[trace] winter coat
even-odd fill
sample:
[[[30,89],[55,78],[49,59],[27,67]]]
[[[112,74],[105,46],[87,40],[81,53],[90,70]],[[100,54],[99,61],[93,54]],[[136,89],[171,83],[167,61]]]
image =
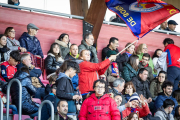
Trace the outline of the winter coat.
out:
[[[34,95],[35,95],[36,91],[35,87],[32,85],[31,80],[28,73],[20,71],[19,71],[15,74],[14,78],[16,78],[21,82],[22,86],[22,114],[28,115],[31,114],[36,113],[38,111],[38,107],[35,103],[35,102],[32,101],[31,96]],[[17,83],[13,83],[11,87],[11,91],[10,89],[11,94],[12,104],[15,104],[18,109],[19,107],[19,87]]]
[[[117,56],[116,61],[118,65],[119,73],[122,74],[123,70],[123,66],[127,63],[129,59],[127,54],[125,53],[121,54],[123,55],[120,54]]]
[[[106,77],[107,75],[108,82],[112,82],[111,83],[115,81],[117,78],[117,77],[112,75],[112,66],[110,65],[105,73]]]
[[[54,120],[64,120],[61,116],[61,119],[58,113],[55,113],[54,116]],[[73,119],[67,116],[67,119],[65,120],[73,120]],[[50,118],[47,120],[51,120],[51,116]]]
[[[158,70],[157,71],[157,76],[161,70],[162,72],[162,70],[166,72],[167,70],[167,63],[166,59],[167,55],[167,52],[163,52],[159,58],[155,57],[156,58],[153,58],[154,69]]]
[[[157,79],[156,79],[152,81],[150,85],[150,91],[153,98],[154,98],[159,95],[157,94],[163,92],[162,88],[162,84],[159,83]]]
[[[59,40],[55,40],[55,43],[58,43],[60,45],[62,57],[64,59],[69,52],[71,44],[69,44],[71,43],[67,44],[64,42]]]
[[[26,48],[27,52],[29,52],[33,54],[33,55],[37,55],[41,56],[42,59],[44,57],[43,54],[41,47],[40,41],[34,36],[34,37],[32,40],[29,34],[25,32],[24,32],[19,39],[19,40],[21,47],[22,47]]]
[[[117,110],[117,105],[115,101],[106,94],[104,95],[99,99],[95,96],[95,93],[94,93],[92,94],[91,94],[89,98],[85,99],[85,100],[82,105],[79,116],[79,120],[120,120],[120,113],[118,109]]]
[[[143,66],[141,61],[140,63],[139,61],[139,63],[138,67],[140,71],[141,68],[144,68],[148,70],[148,80],[151,81],[155,78],[154,77],[152,73],[152,69],[149,65],[146,67]]]
[[[74,93],[73,85],[71,79],[65,74],[60,72],[56,81],[57,91],[56,89],[56,94],[57,98],[62,99],[68,100],[72,100],[73,97],[74,96],[68,93]]]
[[[79,53],[76,57],[76,58],[73,57],[69,54],[71,53],[68,53],[65,58],[64,60],[74,60],[78,59]]]
[[[142,81],[139,77],[134,77],[132,80],[133,83],[137,93],[140,95],[142,94],[147,100],[150,96],[152,99],[152,96],[149,89],[149,84],[147,80],[146,81]]]
[[[139,117],[141,118],[147,116],[150,112],[149,105],[148,107],[147,102],[144,106],[140,107],[139,106],[136,108],[138,112],[139,110]],[[123,111],[122,112],[122,117],[125,118],[130,115],[131,111],[132,108],[129,107],[127,108]]]
[[[102,59],[101,57],[102,61],[106,58],[107,54],[108,51],[112,49],[109,48],[109,45],[106,46],[108,47],[103,48],[102,51]],[[117,53],[118,53],[118,49],[114,50],[112,51],[115,51]]]
[[[149,65],[152,69],[152,73],[155,74],[156,74],[154,71],[154,67],[153,62],[151,57],[150,56]],[[143,56],[143,53],[136,55],[139,57],[139,61],[141,61]]]
[[[97,52],[95,47],[93,46],[89,46],[87,45],[85,40],[82,40],[81,43],[82,44],[78,46],[78,50],[79,54],[82,50],[88,50],[92,53],[90,54],[91,56],[90,62],[97,63],[98,63]]]
[[[109,90],[109,93],[113,93],[114,95],[114,96],[119,95],[123,98],[122,99],[121,105],[125,105],[127,102],[123,94],[122,96],[122,93],[119,93],[115,88],[113,88]]]
[[[8,61],[10,57],[10,52],[12,51],[5,47],[1,48],[0,49],[0,63],[5,62],[3,61]],[[5,60],[2,60],[2,56],[4,59]]]
[[[51,118],[51,109],[50,105],[46,103],[46,104],[43,105],[41,112],[41,120],[48,120],[49,118],[50,116]],[[55,110],[55,101],[56,103],[55,99],[56,101],[56,97],[53,93],[49,93],[51,94],[46,95],[43,100],[47,100],[51,101],[54,107]]]
[[[93,85],[94,81],[95,81],[100,77],[98,76],[104,74],[107,69],[108,68],[110,64],[110,60],[108,59],[106,59],[106,60],[100,63],[93,63],[86,61],[81,62],[79,65],[80,69],[80,73],[78,74],[79,78],[79,92],[80,90],[82,94],[85,93],[89,92],[87,91],[92,91],[93,89]]]
[[[159,93],[158,96],[155,101],[155,107],[156,109],[160,108],[163,104],[163,103],[166,99],[170,99],[174,101],[175,105],[173,110],[171,114],[175,115],[173,114],[175,114],[175,109],[178,105],[178,103],[176,99],[171,96],[167,97],[169,96],[167,96],[162,92],[163,93]]]
[[[8,37],[7,38],[7,46],[11,51],[18,50],[19,50],[20,45],[19,41],[14,38],[13,40]]]
[[[157,117],[158,117],[162,120],[174,120],[174,118],[172,114],[167,114],[164,109],[162,105],[157,111],[154,116]]]
[[[61,66],[64,61],[64,59],[60,57],[58,58],[60,59],[56,60],[55,55],[54,55],[51,53],[49,53],[47,57],[46,56],[44,63],[45,61],[44,65],[46,70],[46,74],[48,75],[53,73],[56,72],[57,69]]]
[[[128,82],[132,80],[132,78],[137,76],[138,72],[139,71],[134,70],[129,63],[125,63],[125,66],[123,68],[122,76],[126,82]]]

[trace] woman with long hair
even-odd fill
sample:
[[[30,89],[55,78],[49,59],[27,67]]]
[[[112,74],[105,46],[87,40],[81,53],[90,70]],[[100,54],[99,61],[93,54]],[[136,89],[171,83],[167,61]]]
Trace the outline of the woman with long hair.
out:
[[[62,33],[56,41],[55,39],[55,43],[58,43],[60,46],[62,53],[62,54],[63,60],[69,52],[71,44],[69,39],[69,35],[66,33]]]
[[[167,80],[167,75],[165,71],[160,71],[157,78],[156,78],[151,82],[150,87],[150,91],[153,98],[154,98],[155,100],[158,95],[158,93],[163,92],[162,89],[162,84],[165,83],[163,82]]]
[[[133,112],[129,115],[129,116],[127,120],[139,120],[139,117],[137,113]]]
[[[138,72],[139,59],[137,55],[131,55],[128,61],[123,68],[122,76],[126,82],[131,81],[132,78],[136,76],[137,76]]]
[[[26,52],[27,51],[26,48],[21,47],[19,41],[15,39],[15,34],[16,32],[14,28],[12,27],[7,27],[5,31],[5,33],[4,33],[7,38],[7,46],[10,50],[14,51],[12,50],[20,50],[22,52]]]
[[[83,61],[79,64],[80,68],[80,73],[78,74],[79,78],[79,92],[80,90],[82,94],[84,93],[88,93],[88,91],[92,91],[93,89],[93,85],[94,81],[98,79],[100,75],[103,75],[109,66],[111,61],[114,61],[116,59],[116,55],[112,55],[107,59],[100,63],[91,63],[90,60],[91,56],[90,58],[90,51],[88,50],[83,50],[80,52],[79,59]]]
[[[11,52],[9,48],[7,48],[7,39],[5,35],[1,34],[0,35],[0,63],[5,62],[3,61],[8,61],[10,56],[10,52]]]

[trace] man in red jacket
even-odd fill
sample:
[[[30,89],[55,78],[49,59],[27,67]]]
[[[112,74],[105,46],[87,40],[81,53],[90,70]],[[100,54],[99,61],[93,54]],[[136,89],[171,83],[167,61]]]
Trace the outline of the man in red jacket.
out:
[[[178,85],[180,80],[180,48],[178,46],[174,45],[174,41],[172,39],[168,38],[167,38],[165,39],[164,39],[163,43],[165,47],[164,51],[167,52],[167,65],[168,63],[167,76],[168,80],[172,82],[174,84],[174,88],[173,86],[174,90],[173,91],[178,89]]]
[[[82,105],[79,116],[79,120],[120,120],[120,114],[118,108],[117,110],[117,105],[115,101],[111,98],[110,98],[108,94],[105,94],[107,89],[106,87],[105,89],[106,83],[105,81],[100,79],[95,81],[93,87],[95,93],[92,93],[89,98],[85,99],[85,100]]]

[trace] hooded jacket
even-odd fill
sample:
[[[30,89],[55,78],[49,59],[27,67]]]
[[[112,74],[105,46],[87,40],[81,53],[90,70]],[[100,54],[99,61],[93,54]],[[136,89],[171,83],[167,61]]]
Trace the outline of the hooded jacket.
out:
[[[79,116],[79,120],[120,120],[120,113],[118,109],[117,110],[117,105],[115,101],[106,94],[104,95],[99,99],[95,96],[95,93],[94,93],[92,94],[91,94],[89,98],[85,99],[85,100],[82,105]]]
[[[48,53],[48,56],[46,57],[44,63],[45,61],[44,66],[45,64],[46,74],[48,75],[53,73],[56,72],[57,69],[61,66],[64,61],[64,59],[60,57],[58,58],[60,59],[56,60],[55,55],[51,54],[53,53]]]
[[[65,74],[60,72],[56,81],[57,91],[56,89],[56,94],[57,98],[62,99],[68,100],[72,100],[73,99],[73,95],[69,94],[70,93],[74,93],[73,85],[71,79]]]
[[[42,59],[44,57],[43,54],[41,47],[41,45],[38,39],[34,36],[32,40],[31,37],[27,32],[24,32],[19,39],[19,40],[21,47],[22,47],[26,48],[27,52],[29,52],[33,54],[34,55],[40,55]]]
[[[82,94],[85,93],[87,93],[89,91],[93,91],[93,85],[94,81],[95,81],[100,77],[98,76],[104,74],[107,69],[108,68],[110,64],[110,60],[108,59],[104,60],[103,62],[99,63],[93,63],[86,61],[81,62],[79,65],[80,69],[80,73],[78,74],[79,78],[79,92],[80,90]]]
[[[69,44],[67,44],[64,42],[59,40],[55,40],[55,43],[58,43],[60,46],[63,59],[64,59],[69,52],[71,44],[69,41]]]
[[[157,117],[161,118],[159,119],[162,120],[174,120],[174,118],[172,114],[167,114],[164,109],[162,105],[157,111],[154,116]]]
[[[78,50],[79,54],[82,50],[89,50],[91,53],[91,57],[90,62],[97,63],[98,63],[97,52],[95,47],[93,46],[88,46],[85,40],[82,40],[81,43],[82,44],[78,46]]]
[[[14,78],[16,78],[21,82],[22,86],[22,114],[23,114],[27,115],[32,114],[36,112],[38,112],[38,107],[35,103],[35,102],[32,101],[31,96],[34,95],[35,95],[36,91],[35,87],[33,86],[30,78],[28,73],[20,71],[19,71],[15,74]],[[10,94],[11,92],[11,95],[12,103],[16,105],[17,109],[19,106],[19,87],[17,83],[15,82],[14,82],[11,87]]]
[[[155,105],[156,109],[160,108],[163,104],[163,103],[166,99],[170,99],[174,101],[175,105],[173,110],[171,114],[175,115],[173,114],[175,114],[175,109],[178,105],[177,100],[171,96],[169,96],[169,97],[164,94],[164,92],[160,93],[159,92],[158,96],[155,101]]]

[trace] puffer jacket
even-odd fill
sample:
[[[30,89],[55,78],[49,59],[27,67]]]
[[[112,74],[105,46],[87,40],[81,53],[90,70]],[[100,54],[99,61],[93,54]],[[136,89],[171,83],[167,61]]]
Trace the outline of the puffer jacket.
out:
[[[82,105],[79,116],[79,120],[120,120],[120,113],[118,109],[117,110],[117,105],[115,101],[106,94],[104,95],[99,99],[95,96],[95,93],[93,93],[89,98],[85,99],[85,100]]]
[[[86,61],[81,62],[79,65],[80,69],[80,73],[78,74],[79,78],[79,92],[80,90],[82,94],[85,93],[89,92],[87,91],[92,91],[93,89],[93,85],[94,81],[95,81],[100,77],[98,76],[104,74],[107,69],[108,68],[110,64],[110,60],[108,59],[106,59],[106,60],[100,63],[93,63]]]
[[[45,63],[44,63],[46,71],[47,76],[48,75],[53,73],[56,72],[57,69],[61,66],[64,61],[64,59],[60,57],[57,61],[54,54],[53,56],[52,52],[51,54],[50,52],[47,57],[45,59]]]
[[[30,36],[28,33],[24,32],[19,39],[19,40],[21,47],[23,47],[27,49],[27,52],[29,52],[33,54],[34,55],[40,55],[42,59],[44,57],[43,54],[41,47],[40,42],[34,35],[34,37],[32,40]]]
[[[81,43],[82,44],[78,46],[78,50],[79,54],[82,50],[89,50],[91,53],[91,57],[90,62],[97,63],[98,63],[98,61],[96,49],[94,46],[88,46],[85,41],[86,40],[82,40]]]
[[[123,66],[127,63],[129,59],[127,54],[125,53],[121,54],[123,55],[120,54],[117,56],[116,61],[118,65],[119,73],[121,74],[123,71]]]
[[[31,96],[34,95],[35,95],[36,91],[35,87],[32,85],[31,80],[28,73],[20,71],[19,71],[15,74],[14,78],[16,78],[21,82],[22,86],[22,114],[23,114],[27,115],[32,114],[38,111],[38,106],[31,100]],[[11,92],[11,95],[12,103],[15,104],[18,109],[19,105],[19,87],[17,83],[13,83],[11,87],[10,94]]]
[[[122,76],[126,82],[128,82],[132,80],[132,78],[137,76],[138,72],[139,71],[134,70],[130,64],[126,63],[125,62],[125,66],[123,68]]]
[[[7,46],[10,50],[15,51],[13,50],[18,50],[20,46],[20,45],[19,41],[14,38],[13,40],[8,37],[7,38]]]
[[[69,52],[71,44],[69,41],[69,44],[67,44],[64,42],[59,40],[55,40],[55,43],[58,43],[60,46],[63,59],[64,59]]]
[[[142,81],[139,77],[134,77],[132,80],[133,83],[137,93],[140,95],[142,94],[147,100],[150,96],[152,99],[152,96],[149,89],[149,84],[147,80],[146,81]]]
[[[174,118],[172,114],[167,114],[164,109],[162,105],[155,114],[154,116],[157,117],[161,118],[159,119],[162,120],[174,120]]]

